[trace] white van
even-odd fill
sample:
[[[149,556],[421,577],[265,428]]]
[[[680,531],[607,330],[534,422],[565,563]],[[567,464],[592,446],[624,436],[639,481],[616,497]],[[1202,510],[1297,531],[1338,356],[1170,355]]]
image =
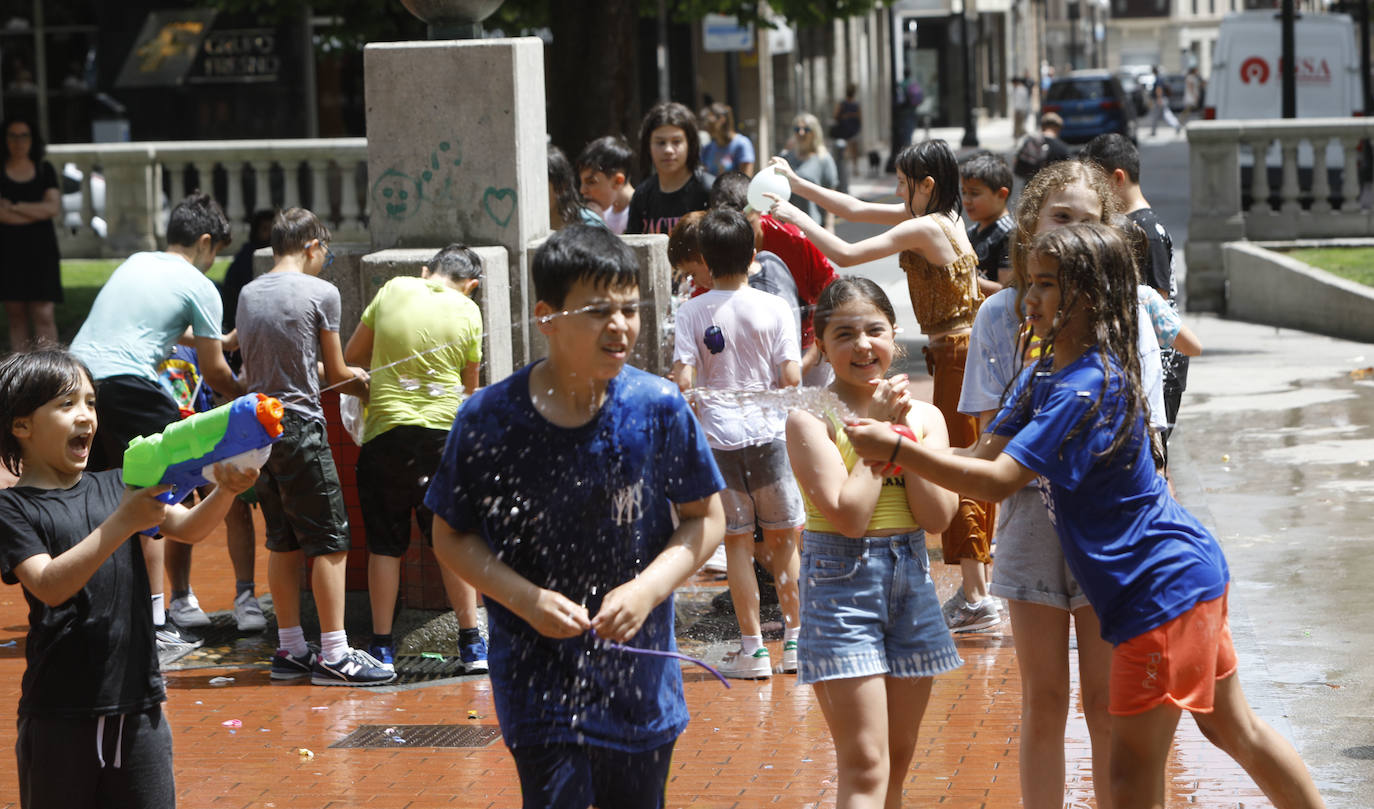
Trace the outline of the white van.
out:
[[[1204,114],[1205,119],[1265,119],[1282,117],[1281,20],[1276,11],[1246,11],[1226,15],[1221,22],[1205,101]],[[1361,113],[1360,56],[1356,47],[1355,26],[1349,14],[1303,14],[1296,19],[1294,29],[1296,63],[1297,117],[1347,117]]]

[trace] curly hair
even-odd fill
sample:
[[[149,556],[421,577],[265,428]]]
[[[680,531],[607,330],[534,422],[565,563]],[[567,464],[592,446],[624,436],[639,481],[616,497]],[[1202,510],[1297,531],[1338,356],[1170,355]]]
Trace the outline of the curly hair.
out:
[[[1038,221],[1043,207],[1050,194],[1073,185],[1083,185],[1095,193],[1101,208],[1101,222],[1109,221],[1119,213],[1120,204],[1112,190],[1104,172],[1094,164],[1067,160],[1056,162],[1044,167],[1032,177],[1023,190],[1015,212],[1016,229],[1011,246],[1011,260],[1013,271],[1013,284],[1017,290],[1018,311],[1026,287],[1027,265],[1032,244],[1037,236]]]
[[[1061,298],[1057,318],[1042,343],[1051,345],[1061,325],[1070,318],[1087,318],[1095,346],[1088,350],[1101,352],[1104,380],[1095,400],[1066,435],[1065,445],[1086,431],[1094,431],[1116,423],[1111,442],[1100,456],[1112,460],[1122,448],[1147,438],[1143,428],[1148,409],[1141,381],[1141,363],[1139,351],[1138,275],[1128,234],[1117,227],[1094,223],[1069,225],[1037,236],[1030,249],[1030,258],[1056,264]],[[1036,378],[1053,370],[1053,352],[1045,352],[1036,362],[1031,383],[1021,386],[1011,409],[1021,419],[1027,418]],[[1004,407],[1012,391],[1004,392]]]

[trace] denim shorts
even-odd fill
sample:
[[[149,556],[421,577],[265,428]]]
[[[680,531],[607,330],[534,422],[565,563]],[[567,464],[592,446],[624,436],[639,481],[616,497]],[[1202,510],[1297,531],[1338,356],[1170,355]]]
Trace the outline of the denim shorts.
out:
[[[1066,563],[1059,540],[1041,496],[1033,487],[1025,487],[1003,500],[999,508],[999,519],[996,535],[998,544],[990,589],[992,595],[1012,601],[1027,602],[1072,611],[1088,605],[1088,601]]]
[[[941,606],[930,573],[923,531],[885,537],[852,538],[807,530],[803,532],[800,587],[801,619],[798,681],[804,683],[879,675],[907,678],[930,677],[959,667],[962,662],[941,612]]]
[[[805,521],[804,505],[789,463],[785,441],[777,440],[768,443],[731,450],[711,450],[727,487],[721,493],[726,520],[726,535],[753,534],[755,524],[766,530],[779,530],[801,527]]]

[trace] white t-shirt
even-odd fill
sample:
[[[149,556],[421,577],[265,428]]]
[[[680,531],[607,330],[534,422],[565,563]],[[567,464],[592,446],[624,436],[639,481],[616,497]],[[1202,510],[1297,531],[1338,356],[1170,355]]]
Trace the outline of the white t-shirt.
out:
[[[778,388],[778,369],[787,361],[800,362],[799,338],[792,309],[780,297],[747,287],[736,290],[713,290],[683,303],[676,315],[674,361],[696,368],[697,387],[715,391],[763,391]],[[697,411],[711,448],[727,450],[768,443],[784,436],[786,411],[780,407],[763,407],[759,402],[706,395],[698,401]]]
[[[1016,291],[1007,287],[986,299],[978,311],[972,331],[958,410],[962,413],[976,416],[982,412],[999,410],[1003,391],[1023,367],[1016,355],[1016,346],[1022,317],[1016,309]],[[1163,398],[1163,378],[1160,349],[1148,311],[1143,304],[1138,304],[1139,347],[1141,366],[1141,383],[1145,389],[1151,427],[1161,430],[1167,427]]]
[[[623,235],[628,224],[629,212],[629,206],[628,204],[617,213],[613,205],[602,212],[602,217],[606,224],[607,228],[617,235]]]

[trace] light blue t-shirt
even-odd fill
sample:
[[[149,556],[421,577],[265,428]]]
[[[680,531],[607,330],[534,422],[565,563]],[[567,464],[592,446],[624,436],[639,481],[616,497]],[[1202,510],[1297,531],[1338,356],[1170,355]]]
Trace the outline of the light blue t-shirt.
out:
[[[737,133],[724,146],[712,139],[701,149],[701,162],[706,171],[717,176],[731,170],[740,169],[741,165],[754,163],[756,159],[755,151],[752,143],[747,136]]]
[[[214,283],[182,256],[165,252],[140,252],[131,256],[118,267],[99,292],[87,318],[71,345],[71,351],[87,364],[96,380],[122,375],[138,376],[156,384],[158,380],[156,368],[189,325],[195,337],[221,339],[222,301]]]
[[[1016,290],[1007,287],[987,298],[977,313],[971,334],[963,384],[958,406],[959,412],[974,416],[1000,408],[1003,391],[1016,379],[1023,366],[1016,352],[1022,317],[1016,306]],[[1149,424],[1160,431],[1167,426],[1163,398],[1163,376],[1160,349],[1148,312],[1143,303],[1138,306],[1139,338],[1138,343],[1141,367],[1141,381],[1149,408]]]
[[[1102,638],[1116,645],[1168,622],[1198,603],[1223,596],[1230,574],[1217,540],[1169,494],[1167,481],[1155,471],[1142,419],[1133,426],[1131,439],[1113,456],[1104,455],[1124,417],[1127,390],[1119,365],[1096,347],[1063,368],[1047,375],[1028,368],[1019,376],[1008,401],[993,423],[992,432],[1011,437],[1003,452],[1039,476],[1038,482],[1069,566],[1100,619]],[[1075,432],[1085,414],[1100,397],[1102,404],[1093,421]],[[1030,385],[1029,401],[1018,407],[1018,393]]]

